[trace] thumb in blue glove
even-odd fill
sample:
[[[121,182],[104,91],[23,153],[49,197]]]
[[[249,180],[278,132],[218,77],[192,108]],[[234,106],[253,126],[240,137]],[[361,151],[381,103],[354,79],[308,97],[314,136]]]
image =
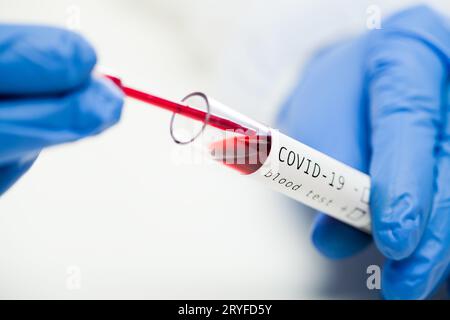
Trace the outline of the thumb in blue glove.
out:
[[[6,191],[32,164],[42,149],[52,145],[73,141],[96,134],[113,125],[119,120],[123,103],[122,93],[107,80],[93,78],[91,74],[96,62],[96,55],[89,43],[76,33],[52,27],[38,26],[0,25],[0,194]]]
[[[387,298],[426,298],[445,280],[449,270],[450,257],[449,180],[450,106],[447,105],[448,78],[448,64],[450,57],[450,33],[443,18],[427,7],[419,6],[399,13],[384,23],[382,30],[377,30],[353,40],[324,50],[310,63],[301,82],[281,112],[279,120],[282,129],[296,138],[356,168],[369,173],[372,179],[371,206],[373,225],[373,236],[379,249],[388,259],[383,271],[382,294]],[[343,258],[357,253],[371,241],[367,236],[321,214],[314,225],[312,239],[317,248],[329,258]]]

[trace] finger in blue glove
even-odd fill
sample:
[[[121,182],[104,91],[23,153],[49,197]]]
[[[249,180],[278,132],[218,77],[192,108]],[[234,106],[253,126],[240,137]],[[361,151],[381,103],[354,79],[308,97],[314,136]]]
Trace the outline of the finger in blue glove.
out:
[[[76,140],[98,133],[116,123],[120,117],[123,101],[123,94],[106,79],[95,79],[91,74],[97,60],[95,52],[91,45],[78,34],[58,28],[41,26],[7,25],[0,25],[0,96],[0,194],[8,189],[31,165],[42,148],[57,144]]]

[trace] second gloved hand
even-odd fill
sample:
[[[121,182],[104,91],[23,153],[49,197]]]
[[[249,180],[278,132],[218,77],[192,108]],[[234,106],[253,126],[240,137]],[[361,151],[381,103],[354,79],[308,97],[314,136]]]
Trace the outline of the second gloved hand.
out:
[[[36,26],[0,25],[0,196],[29,168],[44,147],[76,140],[96,134],[115,124],[119,120],[123,103],[122,93],[107,80],[94,78],[91,73],[96,63],[96,54],[92,47],[80,36],[72,32],[52,27]]]
[[[370,174],[372,180],[371,201],[372,233],[378,248],[388,259],[383,269],[382,290],[385,298],[415,299],[428,297],[443,283],[450,270],[450,109],[448,102],[449,85],[450,39],[449,23],[442,17],[428,7],[420,6],[402,12],[383,22],[381,30],[375,30],[356,39],[322,50],[308,66],[302,80],[281,112],[279,120],[281,129],[295,138],[341,161]],[[312,238],[317,248],[325,255],[332,258],[343,258],[358,252],[370,242],[370,237],[324,215],[319,215],[314,226]]]

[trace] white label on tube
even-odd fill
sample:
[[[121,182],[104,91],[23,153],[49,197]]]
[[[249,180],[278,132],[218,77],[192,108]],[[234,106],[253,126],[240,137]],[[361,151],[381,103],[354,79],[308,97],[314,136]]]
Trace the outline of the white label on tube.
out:
[[[263,166],[250,176],[255,179],[269,185],[274,189],[294,199],[363,231],[370,233],[370,214],[369,210],[370,182],[369,176],[322,153],[275,130],[272,133],[272,145],[270,153]]]

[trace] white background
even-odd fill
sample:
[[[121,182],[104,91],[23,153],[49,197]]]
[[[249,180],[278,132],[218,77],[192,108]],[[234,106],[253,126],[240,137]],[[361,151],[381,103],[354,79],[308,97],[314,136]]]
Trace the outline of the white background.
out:
[[[222,167],[181,164],[176,159],[179,152],[168,135],[169,113],[128,100],[119,125],[102,135],[69,145],[57,147],[45,151],[28,174],[6,194],[0,198],[0,298],[151,298],[156,299],[239,298],[266,299],[319,298],[377,298],[379,293],[366,290],[366,266],[381,261],[373,249],[347,261],[329,261],[317,254],[309,241],[309,229],[313,214],[308,210]],[[120,76],[127,82],[149,91],[177,99],[194,90],[202,90],[257,119],[270,123],[305,60],[318,45],[365,30],[367,6],[380,5],[383,15],[411,1],[302,1],[182,0],[124,1],[0,0],[0,22],[48,23],[63,26],[73,22],[73,13],[79,11],[80,31],[96,46],[102,67]],[[443,9],[445,1],[432,1]]]

